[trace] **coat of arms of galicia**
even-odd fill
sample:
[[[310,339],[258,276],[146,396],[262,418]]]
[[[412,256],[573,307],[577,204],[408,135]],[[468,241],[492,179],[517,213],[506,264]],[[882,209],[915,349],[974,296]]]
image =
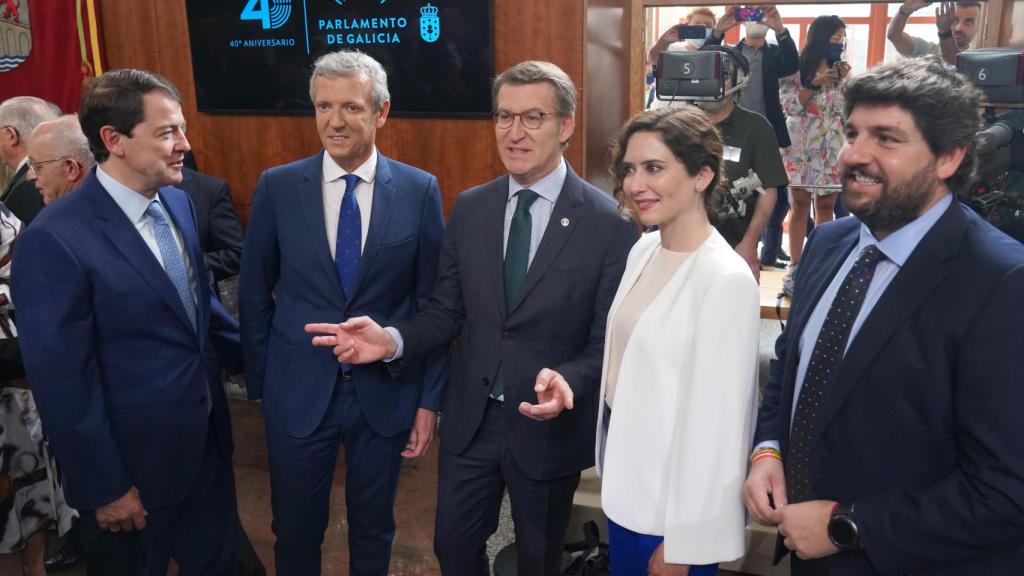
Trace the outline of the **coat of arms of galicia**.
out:
[[[420,20],[420,33],[423,40],[431,43],[437,41],[440,35],[440,22],[438,14],[438,8],[428,3],[420,8],[421,17]]]
[[[32,50],[32,42],[31,25],[27,0],[0,0],[0,73],[12,70],[26,60]]]

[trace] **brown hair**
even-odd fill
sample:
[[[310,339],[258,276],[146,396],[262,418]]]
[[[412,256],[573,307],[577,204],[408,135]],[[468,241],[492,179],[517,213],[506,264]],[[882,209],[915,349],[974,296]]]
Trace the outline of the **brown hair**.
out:
[[[706,166],[712,170],[712,179],[703,192],[704,205],[710,215],[714,213],[721,200],[721,187],[724,183],[723,166],[723,140],[721,134],[703,111],[693,106],[678,107],[641,112],[627,121],[611,144],[611,172],[615,182],[613,195],[618,201],[621,210],[628,211],[623,185],[625,175],[623,158],[630,139],[636,133],[647,132],[656,134],[685,168],[689,175],[694,176]]]
[[[710,8],[706,7],[696,7],[689,12],[686,17],[687,22],[690,22],[695,15],[700,15],[705,16],[711,18],[713,24],[717,22],[717,18],[714,12]]]

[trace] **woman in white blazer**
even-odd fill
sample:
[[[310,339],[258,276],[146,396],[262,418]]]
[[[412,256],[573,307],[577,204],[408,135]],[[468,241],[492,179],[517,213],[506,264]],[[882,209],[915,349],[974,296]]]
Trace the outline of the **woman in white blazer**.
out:
[[[616,198],[645,226],[659,229],[644,235],[633,248],[609,314],[601,391],[603,410],[599,411],[596,457],[602,480],[602,506],[609,519],[612,576],[659,574],[699,576],[717,573],[717,563],[742,557],[745,547],[745,513],[741,496],[756,413],[759,322],[759,290],[748,266],[708,222],[720,181],[723,146],[721,135],[700,109],[689,107],[643,112],[626,123],[613,146],[613,170],[616,177]]]

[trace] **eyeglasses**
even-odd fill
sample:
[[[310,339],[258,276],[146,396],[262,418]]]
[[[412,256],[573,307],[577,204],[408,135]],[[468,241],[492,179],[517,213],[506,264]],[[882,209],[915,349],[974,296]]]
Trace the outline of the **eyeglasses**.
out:
[[[531,110],[520,113],[512,113],[506,110],[499,110],[492,115],[495,123],[498,128],[510,128],[516,117],[519,117],[521,123],[524,128],[533,130],[539,128],[547,117],[553,113],[546,112],[539,110]]]
[[[39,172],[39,167],[45,164],[67,160],[75,161],[74,159],[67,157],[58,157],[53,159],[41,161],[35,161],[31,159],[28,160],[27,164],[32,171]]]

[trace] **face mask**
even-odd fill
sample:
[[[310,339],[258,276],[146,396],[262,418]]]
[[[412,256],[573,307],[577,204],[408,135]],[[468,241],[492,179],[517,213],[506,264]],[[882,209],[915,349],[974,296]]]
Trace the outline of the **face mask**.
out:
[[[842,54],[845,48],[844,44],[840,43],[830,43],[827,58],[830,65],[841,59]]]
[[[766,36],[768,28],[766,24],[754,22],[749,22],[745,24],[746,36],[753,38],[763,38]]]

